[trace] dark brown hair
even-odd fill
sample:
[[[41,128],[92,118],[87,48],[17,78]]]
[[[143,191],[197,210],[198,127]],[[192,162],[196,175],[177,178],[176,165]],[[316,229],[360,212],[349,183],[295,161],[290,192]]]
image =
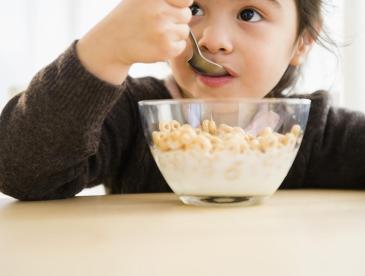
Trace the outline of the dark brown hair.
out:
[[[298,19],[298,23],[297,38],[299,38],[306,32],[320,45],[324,46],[326,49],[326,42],[329,42],[330,40],[328,36],[323,30],[320,35],[318,29],[322,24],[322,11],[323,5],[325,0],[295,0],[297,9]],[[282,97],[285,90],[294,86],[300,74],[300,66],[289,65],[286,71],[281,79],[278,83],[266,97]]]

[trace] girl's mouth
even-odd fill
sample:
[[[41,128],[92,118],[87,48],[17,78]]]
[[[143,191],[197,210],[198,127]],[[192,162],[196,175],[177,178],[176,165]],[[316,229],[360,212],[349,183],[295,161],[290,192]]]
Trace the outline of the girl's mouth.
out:
[[[197,74],[198,80],[204,84],[205,85],[214,88],[221,87],[229,83],[234,79],[231,75],[217,76],[212,77],[212,76]]]
[[[236,73],[229,69],[228,70],[226,69],[228,73],[228,74],[220,76],[210,76],[207,74],[201,74],[201,73],[194,70],[195,74],[196,74],[199,81],[205,85],[212,88],[216,88],[221,87],[231,82],[237,75]]]

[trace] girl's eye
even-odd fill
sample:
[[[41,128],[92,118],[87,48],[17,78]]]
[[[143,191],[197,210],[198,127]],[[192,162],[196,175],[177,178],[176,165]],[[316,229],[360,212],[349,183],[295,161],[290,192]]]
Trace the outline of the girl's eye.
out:
[[[202,9],[200,8],[198,4],[194,3],[190,6],[190,9],[192,13],[193,16],[202,16],[204,14]]]
[[[249,22],[257,22],[263,19],[262,18],[262,17],[258,12],[253,9],[244,9],[238,13],[238,19]]]

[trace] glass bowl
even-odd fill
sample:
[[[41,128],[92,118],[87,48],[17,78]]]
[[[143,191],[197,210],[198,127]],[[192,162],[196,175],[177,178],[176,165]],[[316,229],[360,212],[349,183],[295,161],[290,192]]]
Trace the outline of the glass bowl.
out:
[[[192,205],[249,205],[261,203],[278,189],[291,167],[300,146],[307,122],[310,106],[310,100],[304,99],[205,99],[180,99],[178,100],[149,100],[139,102],[139,109],[145,136],[155,161],[167,183],[185,204]]]

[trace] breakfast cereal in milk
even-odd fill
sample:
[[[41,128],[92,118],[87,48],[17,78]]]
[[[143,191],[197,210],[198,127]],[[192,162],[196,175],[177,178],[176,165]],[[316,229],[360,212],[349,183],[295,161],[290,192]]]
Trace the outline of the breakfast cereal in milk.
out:
[[[161,172],[175,193],[182,195],[220,196],[239,195],[263,196],[272,194],[283,181],[297,153],[299,143],[303,133],[299,125],[294,125],[289,133],[283,134],[276,133],[269,127],[264,128],[256,135],[249,134],[239,127],[235,127],[224,124],[217,125],[213,120],[204,120],[198,128],[194,128],[188,124],[182,125],[175,120],[168,122],[160,122],[158,131],[152,132],[152,153]]]

